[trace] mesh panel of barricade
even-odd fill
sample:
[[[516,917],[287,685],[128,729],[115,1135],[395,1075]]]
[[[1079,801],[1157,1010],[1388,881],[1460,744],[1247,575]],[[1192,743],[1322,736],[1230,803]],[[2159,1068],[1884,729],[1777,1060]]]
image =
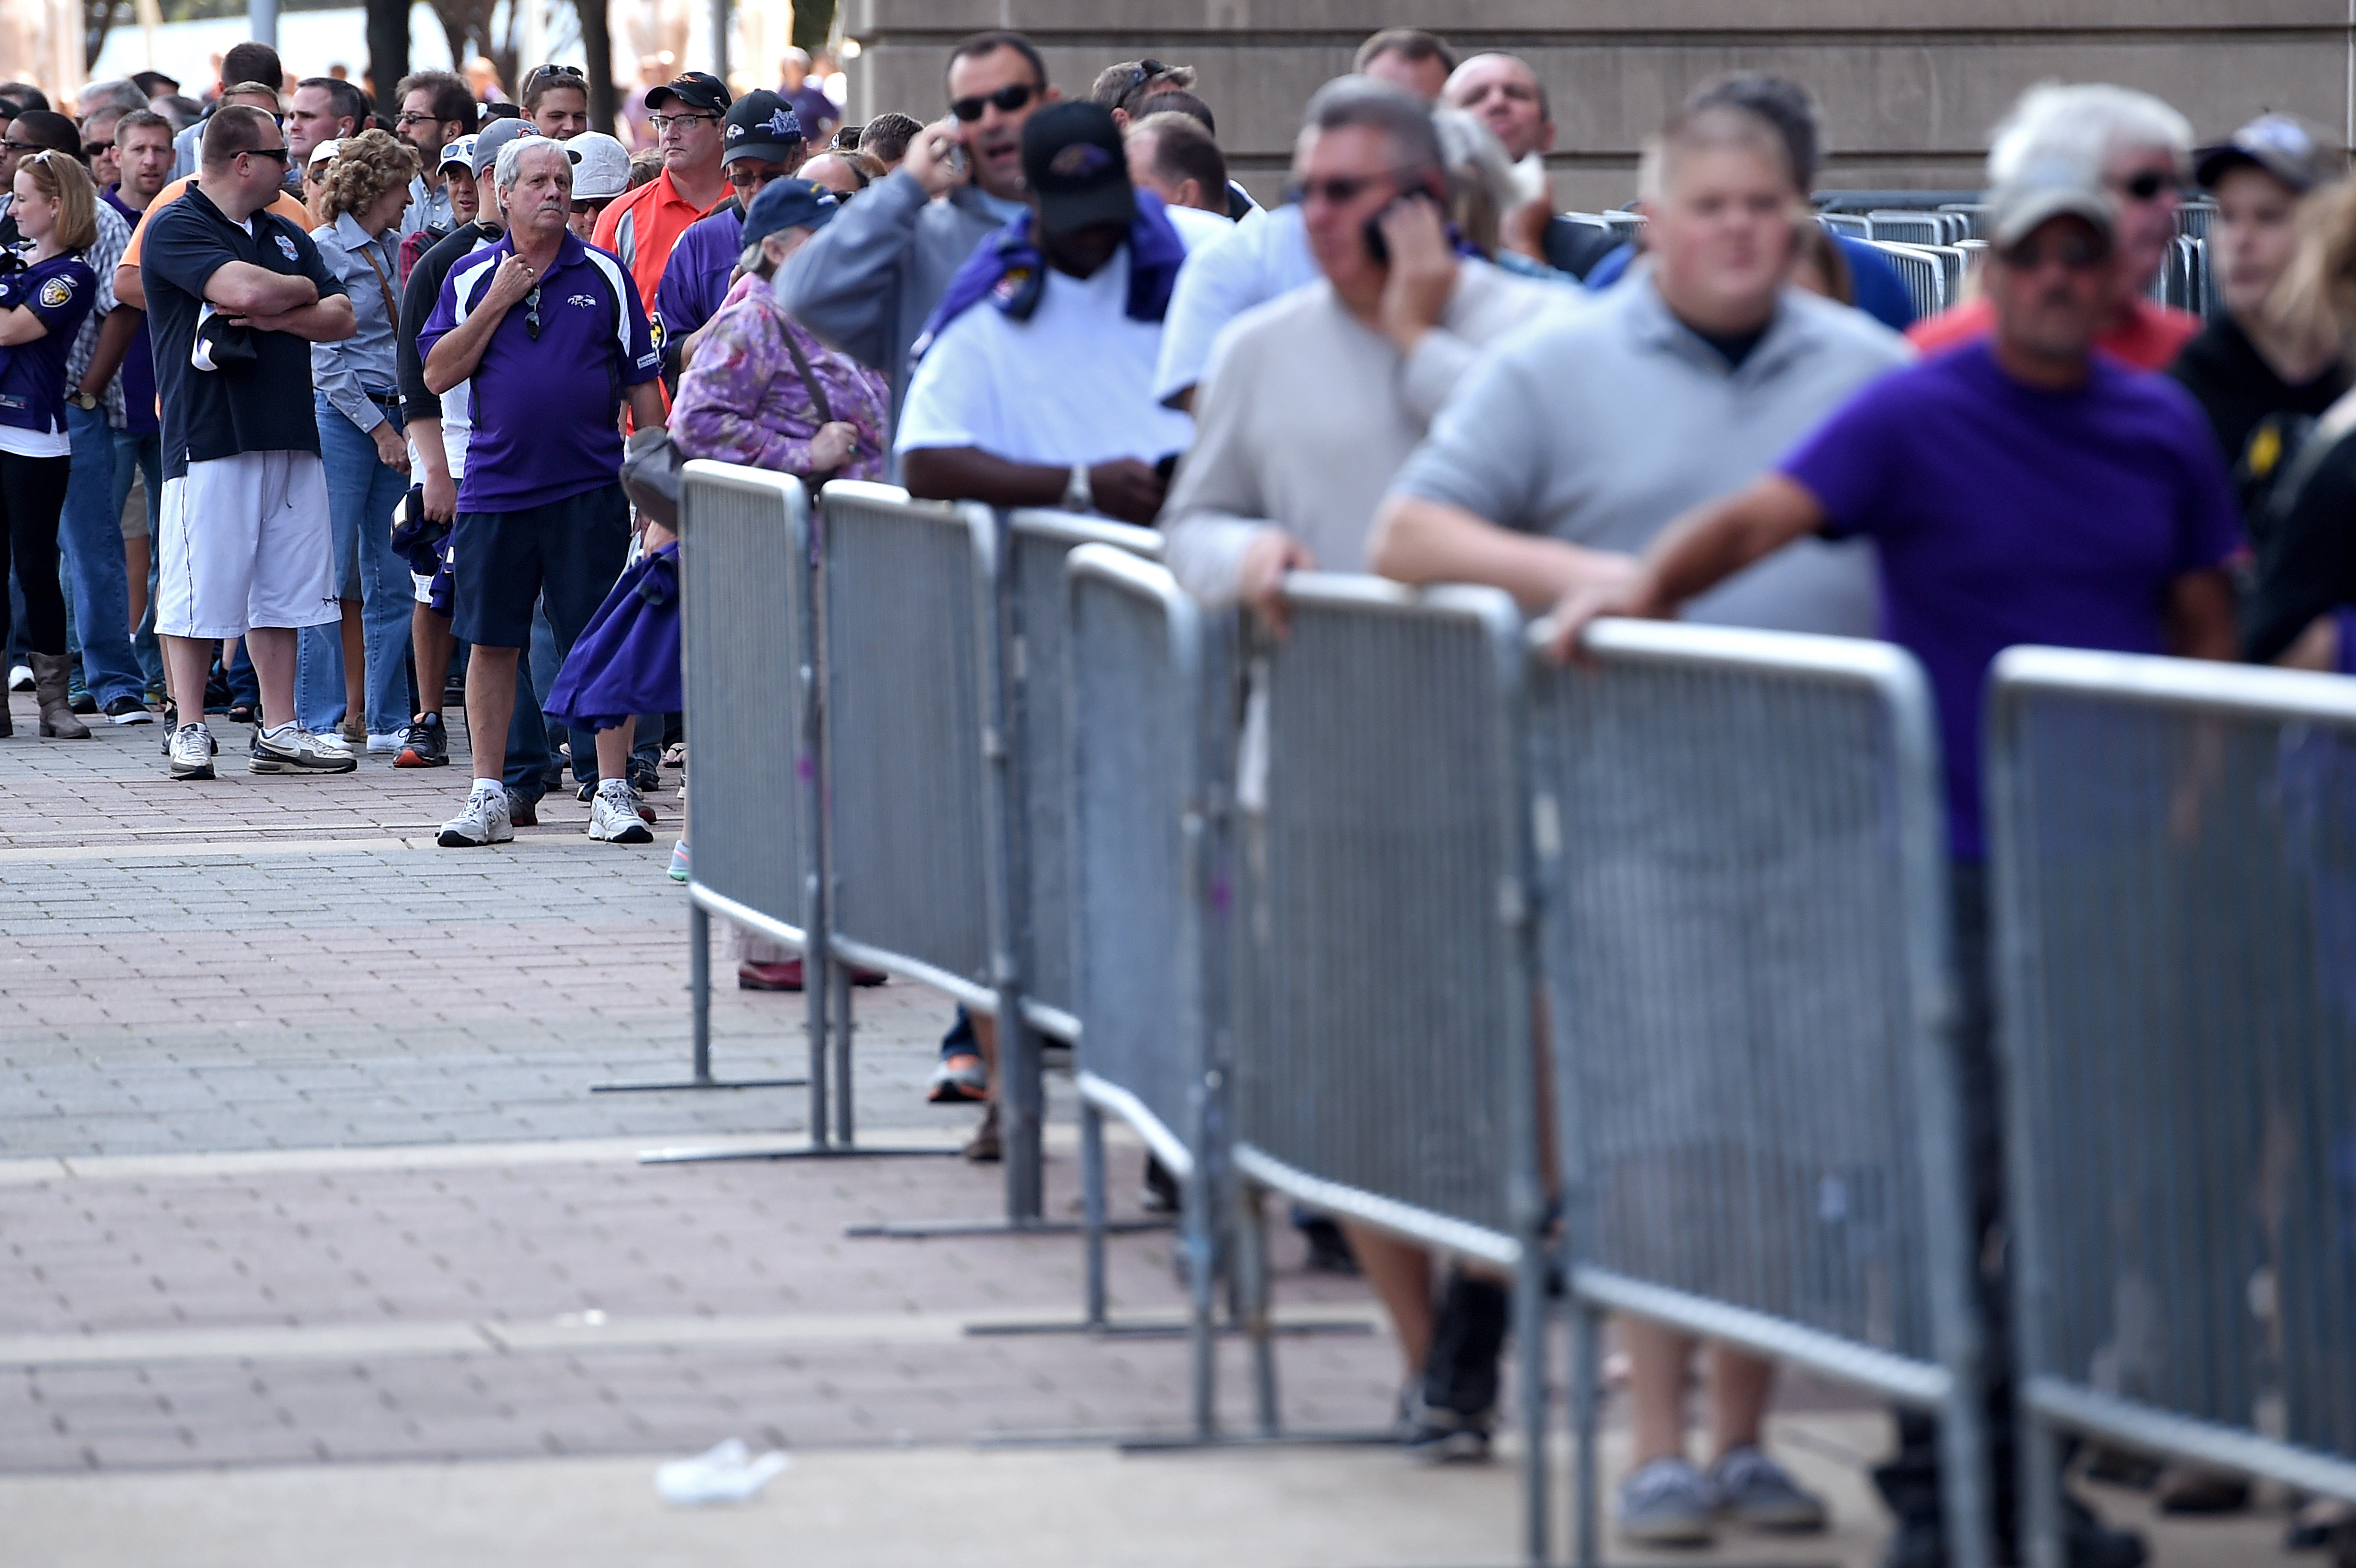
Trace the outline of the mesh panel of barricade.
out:
[[[980,510],[910,501],[890,487],[837,482],[824,494],[822,570],[826,620],[826,717],[831,936],[936,970],[969,1006],[992,1008],[984,753],[984,682],[978,623],[989,612],[994,570],[991,520]]]
[[[1991,781],[2016,1180],[2024,1246],[2029,1371],[2105,1396],[2337,1454],[2356,1456],[2356,693],[2338,678],[2039,649],[2010,651],[1999,665]]]
[[[1898,271],[1910,293],[1919,316],[1930,316],[1945,308],[1947,298],[1945,291],[1946,270],[1939,259],[1921,247],[1876,240],[1877,247]]]
[[[1926,1118],[1954,1116],[1953,1102],[1925,1106],[1922,960],[1946,927],[1936,888],[1922,883],[1939,851],[1928,697],[1910,660],[1876,643],[1617,623],[1590,633],[1591,667],[1546,668],[1533,678],[1534,818],[1545,913],[1542,935],[1575,1257],[1581,1266],[1749,1310],[1917,1362],[1934,1362],[1933,1248],[1960,1245],[1961,1213],[1938,1216],[1925,1189],[1952,1201],[1953,1179],[1925,1181]]]
[[[1201,1000],[1202,930],[1197,856],[1201,828],[1200,636],[1194,608],[1160,568],[1094,549],[1073,558],[1068,603],[1073,754],[1070,785],[1074,976],[1084,1029],[1076,1056],[1082,1072],[1126,1093],[1136,1104],[1118,1107],[1132,1120],[1141,1109],[1159,1125],[1146,1130],[1166,1155],[1195,1143],[1192,1106],[1204,1070]]]
[[[799,482],[789,475],[700,461],[687,467],[683,486],[680,560],[683,680],[687,716],[694,731],[694,884],[800,933],[805,923],[805,871],[798,785],[817,764],[803,744],[803,675],[809,532],[806,497]]]
[[[1258,1156],[1377,1202],[1356,1211],[1451,1245],[1462,1242],[1444,1221],[1485,1232],[1487,1253],[1510,1257],[1513,1102],[1533,1093],[1531,977],[1522,931],[1517,761],[1518,614],[1492,590],[1444,590],[1415,597],[1367,580],[1300,577],[1291,591],[1290,634],[1257,667],[1259,689],[1237,777],[1247,893],[1234,1082],[1237,1165],[1265,1179]],[[1251,756],[1264,714],[1265,778]],[[1376,1213],[1385,1202],[1413,1212]]]
[[[1071,880],[1072,859],[1069,833],[1071,738],[1068,718],[1071,692],[1066,681],[1069,609],[1064,571],[1065,557],[1077,545],[1098,541],[1151,558],[1160,555],[1160,537],[1150,530],[1059,514],[1025,511],[1010,515],[1006,568],[1011,599],[1010,698],[1020,750],[1015,784],[1023,838],[1023,932],[1019,948],[1023,996],[1035,1024],[1061,1036],[1071,1032],[1068,1024],[1036,1012],[1039,1005],[1068,1017],[1074,1013]]]

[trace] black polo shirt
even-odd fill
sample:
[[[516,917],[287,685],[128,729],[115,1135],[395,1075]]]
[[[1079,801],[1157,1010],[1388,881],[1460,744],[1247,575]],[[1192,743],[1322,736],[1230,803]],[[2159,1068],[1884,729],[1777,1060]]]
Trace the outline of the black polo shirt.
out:
[[[164,472],[166,477],[184,476],[188,464],[259,451],[319,452],[308,341],[293,334],[260,330],[250,335],[258,355],[253,362],[206,371],[194,368],[190,358],[209,280],[223,266],[236,261],[311,279],[322,299],[347,292],[324,265],[309,235],[267,209],[254,213],[247,225],[234,223],[193,183],[182,196],[152,215],[142,245],[142,262],[161,411]]]

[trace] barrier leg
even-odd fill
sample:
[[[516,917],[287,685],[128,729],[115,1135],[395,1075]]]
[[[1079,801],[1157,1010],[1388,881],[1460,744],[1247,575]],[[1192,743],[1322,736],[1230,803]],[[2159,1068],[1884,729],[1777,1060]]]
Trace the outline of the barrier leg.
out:
[[[856,1031],[850,965],[829,960],[828,975],[834,1022],[830,1029],[837,1108],[836,1122],[838,1145],[847,1151],[856,1147],[852,1055]]]
[[[1194,1424],[1197,1438],[1207,1443],[1215,1437],[1216,1337],[1214,1318],[1216,1285],[1214,1196],[1215,1187],[1207,1157],[1197,1157],[1182,1190],[1182,1238],[1187,1264],[1190,1296],[1190,1352],[1192,1367]]]
[[[1238,1282],[1244,1303],[1246,1329],[1250,1337],[1258,1431],[1263,1438],[1272,1438],[1280,1432],[1280,1423],[1271,1329],[1266,1243],[1259,1193],[1239,1181],[1236,1197],[1236,1242]]]
[[[1601,1485],[1599,1443],[1601,1394],[1601,1317],[1591,1307],[1574,1298],[1571,1322],[1570,1412],[1573,1430],[1573,1469],[1574,1563],[1580,1568],[1594,1568],[1600,1561]]]
[[[804,1079],[714,1080],[711,1069],[711,913],[702,904],[691,901],[690,912],[691,1047],[691,1076],[684,1080],[629,1081],[601,1083],[591,1085],[592,1093],[616,1093],[718,1090],[802,1086]]]
[[[2022,1559],[2029,1568],[2065,1568],[2061,1444],[2054,1430],[2040,1414],[2022,1409],[2019,1419],[2020,1441]],[[1951,1512],[1949,1529],[1955,1529]],[[1957,1556],[1959,1565],[1968,1561]]]
[[[1102,1112],[1084,1096],[1080,1102],[1081,1175],[1085,1215],[1086,1323],[1090,1329],[1102,1329],[1107,1322],[1105,1232],[1107,1202]]]
[[[1038,1038],[1021,1015],[1018,1000],[1011,990],[1001,990],[998,1019],[1000,1107],[1007,1223],[1015,1228],[1038,1228],[1043,1219],[1043,1154],[1044,1086]]]
[[[830,1128],[829,1074],[829,1043],[836,1024],[831,981],[835,967],[819,943],[812,942],[805,950],[805,997],[809,1039],[809,1124],[811,1147],[822,1148],[832,1147],[836,1140]]]
[[[1525,1556],[1533,1568],[1544,1568],[1551,1560],[1548,1499],[1549,1473],[1547,1447],[1549,1401],[1547,1342],[1547,1253],[1540,1240],[1526,1237],[1514,1283],[1513,1314],[1523,1447]]]

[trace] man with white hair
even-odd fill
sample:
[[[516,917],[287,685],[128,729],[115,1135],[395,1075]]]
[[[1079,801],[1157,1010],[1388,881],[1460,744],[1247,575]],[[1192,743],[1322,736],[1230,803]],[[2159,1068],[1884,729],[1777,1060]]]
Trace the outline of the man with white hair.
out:
[[[2187,178],[2193,137],[2190,122],[2170,105],[2148,94],[2112,84],[2045,84],[2030,89],[1995,132],[1986,170],[1990,190],[2008,185],[2029,165],[2057,159],[2073,162],[2097,175],[2117,206],[2115,304],[2095,347],[2115,357],[2146,371],[2165,369],[2201,327],[2199,317],[2153,302],[2147,292],[2163,266],[2178,231],[2177,214]],[[1912,326],[1907,336],[1926,354],[1987,337],[1996,325],[1991,306],[1983,295]]]
[[[475,777],[465,807],[439,834],[443,848],[488,845],[513,837],[509,801],[501,778],[509,721],[521,697],[516,671],[543,592],[560,663],[625,567],[631,514],[618,478],[623,452],[616,417],[626,402],[641,431],[664,423],[656,351],[637,287],[616,256],[583,243],[569,229],[573,167],[561,143],[534,135],[508,143],[498,155],[494,176],[509,228],[501,240],[454,265],[418,340],[426,387],[437,396],[469,383],[472,427],[451,541],[455,584],[452,634],[471,645],[466,697]],[[651,841],[626,775],[631,728],[598,732],[599,783],[587,829],[592,839],[623,844]]]

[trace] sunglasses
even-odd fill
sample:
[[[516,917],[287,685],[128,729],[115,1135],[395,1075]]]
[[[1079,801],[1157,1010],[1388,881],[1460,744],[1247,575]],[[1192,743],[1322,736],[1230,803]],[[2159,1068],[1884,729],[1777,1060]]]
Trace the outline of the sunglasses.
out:
[[[541,287],[536,283],[527,297],[525,324],[529,338],[535,342],[540,338],[542,324],[540,316]]]
[[[950,106],[952,114],[959,121],[969,123],[980,120],[987,108],[995,107],[1002,112],[1010,114],[1019,112],[1043,91],[1038,85],[1028,83],[1013,83],[988,94],[966,97],[954,101]]]
[[[529,88],[544,80],[562,78],[585,81],[585,74],[582,68],[573,66],[550,64],[536,68],[526,77],[526,87]]]
[[[2110,261],[2111,247],[2096,237],[2082,232],[2070,232],[2048,237],[2042,243],[2029,240],[2003,253],[2006,266],[2019,272],[2036,272],[2051,261],[2059,261],[2065,269],[2077,273],[2095,270]]]
[[[258,148],[251,149],[240,155],[247,155],[270,158],[274,160],[283,165],[287,165],[291,157],[291,151],[283,144],[273,148]]]
[[[40,144],[11,139],[7,139],[0,143],[7,151],[24,154],[32,154],[50,150]]]
[[[1283,197],[1285,203],[1304,206],[1314,199],[1321,199],[1336,206],[1345,206],[1355,202],[1368,190],[1388,184],[1395,184],[1406,176],[1401,171],[1390,171],[1379,175],[1353,176],[1335,176],[1323,180],[1304,180],[1292,182],[1284,187]]]
[[[570,209],[575,216],[600,214],[614,197],[575,199],[571,202]]]
[[[85,156],[95,156],[114,151],[117,144],[112,141],[86,141],[83,144]]]
[[[2146,170],[2121,184],[2119,187],[2126,196],[2138,202],[2150,202],[2165,191],[2180,195],[2180,188],[2173,176],[2156,170]]]

